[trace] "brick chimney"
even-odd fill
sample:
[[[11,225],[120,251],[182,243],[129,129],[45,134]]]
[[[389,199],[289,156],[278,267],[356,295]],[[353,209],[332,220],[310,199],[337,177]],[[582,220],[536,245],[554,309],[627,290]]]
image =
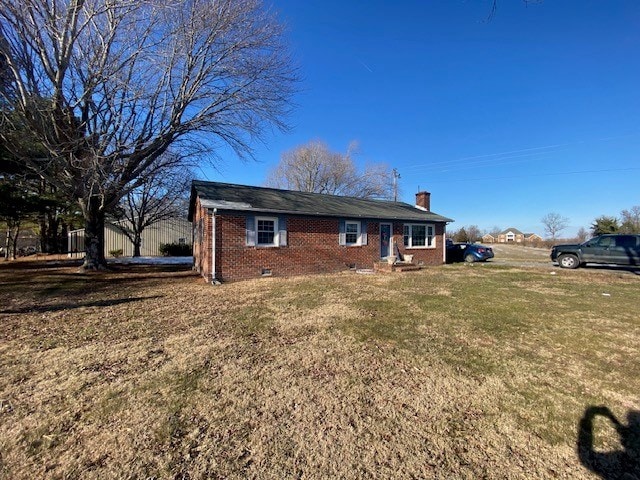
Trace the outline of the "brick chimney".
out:
[[[423,191],[416,193],[416,206],[423,208],[427,211],[430,211],[430,193],[426,191]]]

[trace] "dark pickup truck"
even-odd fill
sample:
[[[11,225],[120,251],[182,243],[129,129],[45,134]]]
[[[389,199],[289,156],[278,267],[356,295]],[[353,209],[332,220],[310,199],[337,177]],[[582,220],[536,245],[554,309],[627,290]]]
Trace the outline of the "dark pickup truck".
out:
[[[640,265],[640,235],[630,234],[613,234],[611,235],[601,235],[593,238],[581,244],[577,244],[557,245],[552,248],[551,255],[551,261],[557,261],[561,268],[576,268],[587,263],[626,265]]]

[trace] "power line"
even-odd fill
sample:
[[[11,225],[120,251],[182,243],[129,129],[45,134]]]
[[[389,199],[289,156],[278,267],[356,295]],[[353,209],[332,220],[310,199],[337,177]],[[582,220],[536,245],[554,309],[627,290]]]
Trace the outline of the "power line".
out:
[[[407,169],[419,169],[425,167],[429,168],[455,164],[469,160],[484,158],[487,159],[483,161],[489,162],[495,159],[494,157],[512,158],[532,156],[548,153],[552,153],[559,147],[564,147],[572,144],[556,144],[558,145],[543,146],[497,153],[478,155],[458,158],[451,160],[406,166]],[[511,156],[514,154],[522,153],[524,152],[535,152],[537,153],[528,153],[521,155]],[[538,152],[540,150],[549,150],[547,151]],[[507,157],[503,157],[506,155],[510,155]],[[465,163],[466,166],[469,163]]]
[[[631,133],[565,143],[547,145],[494,153],[469,156],[455,159],[425,164],[408,165],[403,168],[410,170],[436,169],[445,166],[455,167],[461,164],[464,166],[476,164],[490,163],[495,160],[503,160],[513,158],[519,158],[536,157],[565,150],[574,145],[613,140],[624,138],[637,136],[639,132],[637,131]],[[486,159],[468,163],[466,160]]]
[[[507,164],[524,163],[533,160],[540,160],[544,158],[544,156],[561,151],[561,150],[553,152],[540,152],[521,155],[515,155],[498,158],[494,158],[465,163],[461,165],[452,164],[448,165],[417,167],[405,167],[408,169],[413,169],[416,173],[428,171],[440,171],[444,172],[463,167],[475,166],[478,167],[490,167]],[[521,160],[507,161],[502,160],[510,160],[513,159],[519,159]]]
[[[516,179],[521,178],[542,177],[551,176],[570,175],[594,173],[599,173],[640,170],[640,167],[632,167],[630,168],[607,169],[595,170],[569,171],[570,172],[558,172],[538,174],[516,175],[511,176],[493,177],[488,177],[480,178],[476,177],[472,178],[459,178],[451,180],[435,181],[430,183],[455,183],[469,181],[477,182],[482,181],[493,180]]]

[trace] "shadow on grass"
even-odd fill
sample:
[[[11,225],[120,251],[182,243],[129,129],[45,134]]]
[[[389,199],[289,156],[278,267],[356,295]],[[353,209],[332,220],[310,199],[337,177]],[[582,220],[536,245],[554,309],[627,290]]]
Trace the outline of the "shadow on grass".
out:
[[[63,310],[79,308],[104,307],[112,306],[134,302],[153,299],[162,298],[162,296],[155,295],[157,296],[136,297],[115,299],[91,301],[87,302],[69,302],[56,304],[46,305],[29,306],[15,309],[0,310],[0,314],[14,314],[37,313],[42,313],[55,312]]]
[[[577,453],[582,464],[587,468],[598,475],[603,479],[610,480],[624,479],[629,480],[640,479],[640,411],[631,410],[627,414],[627,425],[622,424],[606,406],[590,406],[585,411],[578,428]],[[599,416],[608,420],[618,433],[623,450],[618,450],[603,452],[594,449],[594,420]]]
[[[19,268],[0,268],[0,295],[4,294],[14,296],[17,291],[19,296],[33,295],[40,297],[48,297],[52,295],[64,295],[72,300],[88,291],[95,293],[106,291],[111,291],[116,287],[131,289],[139,287],[142,282],[164,282],[183,279],[189,277],[197,278],[196,274],[191,268],[180,265],[118,265],[108,270],[97,272],[79,272],[73,268],[61,267],[52,268],[40,262],[36,265],[34,261],[35,268],[26,268],[22,265],[15,265]]]
[[[609,265],[588,264],[582,268],[594,270],[606,270],[616,272],[626,272],[631,273],[636,275],[640,275],[640,266]]]
[[[584,270],[601,271],[621,272],[625,272],[633,274],[640,276],[640,266],[628,265],[619,265],[597,264],[589,263],[585,265],[581,265],[579,270],[584,269]],[[551,262],[553,266],[559,266],[556,261],[555,263]]]
[[[56,269],[70,267],[79,267],[82,265],[82,261],[73,259],[69,260],[55,260],[34,259],[30,260],[10,261],[0,261],[0,269],[15,270],[51,269]]]

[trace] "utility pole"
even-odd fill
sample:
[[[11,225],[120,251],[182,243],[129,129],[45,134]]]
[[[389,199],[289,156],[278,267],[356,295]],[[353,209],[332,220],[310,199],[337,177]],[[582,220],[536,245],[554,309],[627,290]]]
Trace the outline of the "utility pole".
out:
[[[398,182],[397,182],[400,177],[400,175],[396,168],[393,168],[392,172],[393,176],[393,184],[394,198],[394,202],[397,202],[398,190]]]

